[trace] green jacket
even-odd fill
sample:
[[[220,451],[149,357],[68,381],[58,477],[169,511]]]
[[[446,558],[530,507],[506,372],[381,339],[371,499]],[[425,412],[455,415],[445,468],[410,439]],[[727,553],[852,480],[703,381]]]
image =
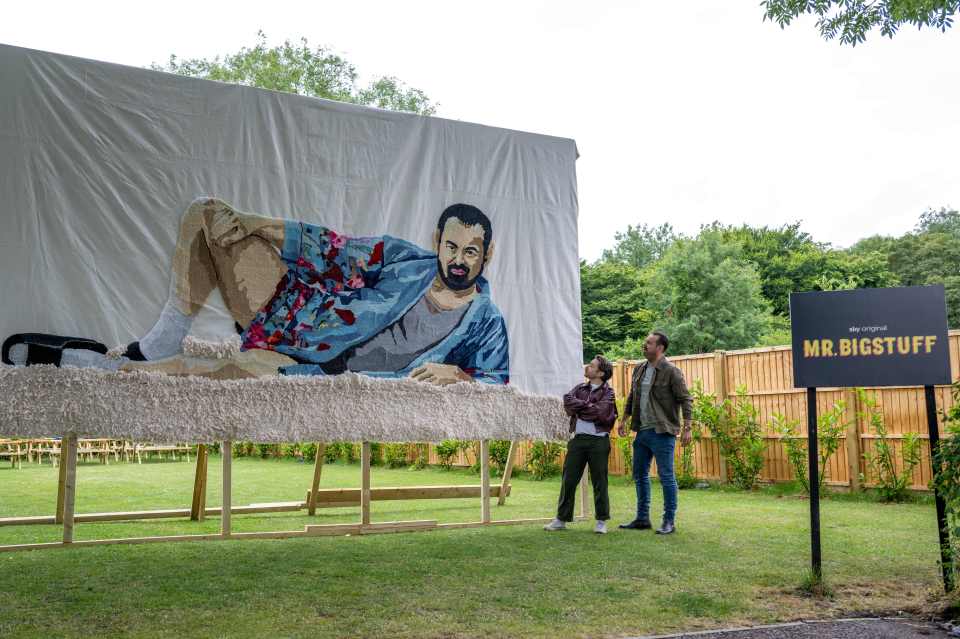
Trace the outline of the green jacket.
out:
[[[655,367],[649,397],[651,415],[656,420],[655,429],[657,433],[669,433],[675,436],[681,432],[681,425],[678,409],[682,410],[683,422],[692,420],[692,400],[681,370],[663,357]],[[633,372],[630,391],[625,405],[624,416],[631,416],[631,427],[634,431],[638,430],[641,411],[640,401],[641,393],[640,385],[649,363],[645,359],[635,367]]]

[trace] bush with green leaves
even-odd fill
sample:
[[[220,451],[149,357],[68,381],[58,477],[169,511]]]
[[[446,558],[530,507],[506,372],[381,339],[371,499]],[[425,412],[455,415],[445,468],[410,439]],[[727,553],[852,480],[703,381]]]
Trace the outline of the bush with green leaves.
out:
[[[702,432],[698,423],[694,423],[692,427],[691,438],[691,442],[686,446],[681,446],[680,461],[676,476],[679,489],[688,489],[696,486],[698,479],[695,474],[696,468],[694,457],[695,448],[702,438]]]
[[[738,387],[736,400],[732,402],[728,399],[720,401],[712,394],[704,393],[701,383],[697,382],[693,388],[693,419],[707,428],[718,445],[721,454],[726,461],[730,480],[737,487],[747,490],[753,489],[756,485],[763,467],[764,442],[756,409],[747,395],[744,387]]]
[[[902,467],[898,473],[895,457],[895,451],[887,430],[882,413],[875,398],[867,393],[861,388],[856,389],[860,405],[865,408],[861,413],[867,420],[871,428],[876,434],[872,451],[864,453],[863,457],[867,463],[867,467],[877,484],[877,490],[882,500],[889,502],[899,502],[908,499],[914,470],[921,461],[921,441],[917,433],[907,433],[903,435],[901,451]]]
[[[384,464],[390,468],[400,468],[408,465],[409,445],[404,443],[388,443],[383,445],[383,456]]]
[[[847,404],[842,400],[835,403],[830,410],[817,416],[817,447],[819,468],[818,477],[818,488],[823,491],[828,461],[838,451],[848,425],[843,419]],[[789,419],[778,413],[773,416],[772,429],[778,433],[785,448],[788,459],[794,471],[796,480],[809,495],[810,489],[808,474],[808,453],[807,438],[799,435],[799,420]]]
[[[463,448],[466,442],[459,440],[444,440],[436,445],[435,449],[440,467],[445,470],[449,470],[452,466],[455,459]]]
[[[511,443],[509,440],[491,440],[489,444],[489,455],[491,466],[491,470],[493,474],[503,475],[508,459]]]
[[[531,447],[527,460],[527,466],[533,478],[537,480],[541,480],[560,474],[559,458],[563,449],[562,445],[556,442],[536,441]]]

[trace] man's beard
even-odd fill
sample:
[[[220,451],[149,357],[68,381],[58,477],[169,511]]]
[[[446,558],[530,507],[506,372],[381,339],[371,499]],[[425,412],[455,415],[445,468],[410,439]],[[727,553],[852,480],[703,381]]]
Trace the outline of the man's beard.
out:
[[[466,290],[472,287],[483,271],[483,266],[474,278],[469,277],[470,270],[468,266],[458,263],[453,264],[446,267],[438,260],[438,272],[444,285],[452,290],[461,291]],[[452,269],[460,269],[465,273],[462,275],[457,275],[449,272]]]

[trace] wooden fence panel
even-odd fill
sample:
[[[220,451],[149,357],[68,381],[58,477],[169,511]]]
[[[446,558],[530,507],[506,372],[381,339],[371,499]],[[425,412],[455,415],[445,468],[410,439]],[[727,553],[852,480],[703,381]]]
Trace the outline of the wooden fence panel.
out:
[[[749,400],[757,411],[766,443],[761,481],[791,481],[794,476],[781,436],[773,430],[773,417],[778,414],[798,423],[798,436],[806,438],[806,390],[793,388],[792,352],[788,345],[729,352],[678,356],[669,359],[682,370],[690,388],[699,382],[706,393],[735,398],[739,387],[743,387]],[[905,433],[916,432],[922,440],[922,461],[913,473],[912,489],[926,489],[930,480],[929,449],[923,388],[917,387],[867,389],[868,396],[875,397],[896,452],[896,464],[902,469],[902,438]],[[851,477],[850,450],[871,453],[876,437],[850,389],[828,388],[818,390],[818,415],[830,410],[837,401],[844,400],[849,404],[844,419],[854,421],[859,440],[849,447],[844,439],[837,452],[828,462],[827,484],[838,486],[854,486],[858,477]],[[717,481],[721,476],[722,460],[716,442],[705,432],[703,439],[695,444],[693,457],[696,477]],[[615,364],[611,383],[618,398],[626,398],[635,362],[621,361]],[[951,368],[954,382],[960,381],[960,329],[949,332]],[[610,474],[630,475],[614,435],[609,462]],[[950,410],[954,401],[950,386],[936,388],[937,411]],[[518,451],[517,466],[526,468],[532,442],[521,442]],[[867,487],[875,483],[862,457],[853,464],[856,475],[864,474]],[[469,466],[474,462],[472,447],[466,454],[460,453],[455,464]],[[434,447],[430,446],[429,463],[438,463]],[[677,446],[678,461],[682,451]]]

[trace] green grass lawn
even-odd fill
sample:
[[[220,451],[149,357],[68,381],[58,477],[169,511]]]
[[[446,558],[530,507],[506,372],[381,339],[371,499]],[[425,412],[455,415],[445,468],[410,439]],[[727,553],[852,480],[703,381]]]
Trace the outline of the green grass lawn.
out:
[[[0,554],[0,636],[279,637],[491,637],[622,636],[840,614],[908,610],[923,605],[938,589],[935,511],[930,503],[890,505],[847,499],[827,499],[822,503],[824,572],[835,595],[816,601],[797,592],[809,565],[808,502],[795,496],[759,492],[751,494],[714,489],[681,492],[677,535],[662,538],[646,532],[614,531],[605,537],[592,534],[592,522],[583,522],[562,533],[546,533],[536,524],[367,536],[109,546]],[[142,464],[81,464],[78,469],[77,513],[190,507],[193,464],[165,462]],[[237,459],[234,463],[234,505],[304,499],[313,467],[293,461]],[[53,514],[56,498],[56,470],[25,464],[22,470],[0,467],[0,517]],[[481,512],[478,499],[373,502],[372,521],[435,519],[441,522],[477,521]],[[218,518],[199,523],[180,519],[76,525],[76,539],[219,532]],[[516,477],[506,507],[492,507],[495,520],[552,516],[560,482]],[[233,531],[302,530],[305,524],[356,522],[359,508],[321,509],[313,519],[304,513],[234,516]],[[373,485],[478,484],[479,478],[468,471],[373,469]],[[0,527],[0,544],[59,541],[61,530],[54,526]],[[630,520],[634,504],[633,485],[619,476],[610,482],[614,523]],[[359,486],[359,464],[325,466],[321,487]],[[219,460],[211,457],[208,506],[220,505]],[[654,484],[654,509],[660,508],[659,486]]]

